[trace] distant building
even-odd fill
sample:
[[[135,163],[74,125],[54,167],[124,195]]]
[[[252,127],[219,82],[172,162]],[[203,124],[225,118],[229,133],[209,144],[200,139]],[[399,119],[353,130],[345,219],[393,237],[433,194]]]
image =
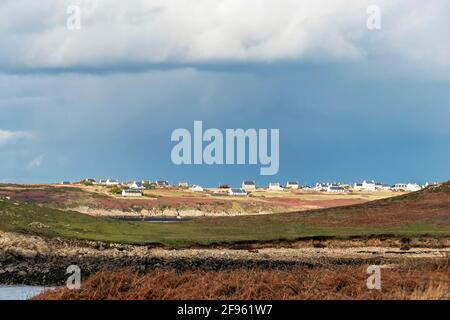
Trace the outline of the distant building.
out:
[[[190,187],[189,190],[189,191],[194,192],[202,192],[204,191],[203,187],[202,187],[198,185],[194,185]]]
[[[375,189],[378,191],[387,191],[391,190],[391,186],[387,184],[379,183],[381,182],[376,182],[375,185]]]
[[[165,180],[157,180],[156,183],[157,186],[162,187],[169,187],[169,182]]]
[[[281,183],[275,182],[271,182],[270,184],[269,182],[268,190],[275,191],[283,191],[283,189],[280,184]]]
[[[375,192],[376,190],[376,185],[374,181],[367,181],[365,180],[361,183],[355,183],[353,187],[353,188],[355,191],[368,192]]]
[[[299,189],[299,185],[298,182],[292,181],[288,181],[286,184],[286,188],[289,189]]]
[[[143,192],[141,190],[133,189],[125,189],[123,190],[122,191],[122,196],[125,197],[141,197],[143,196]]]
[[[231,188],[228,190],[228,194],[231,196],[246,196],[247,194],[247,193],[244,189],[240,188]]]
[[[106,182],[106,186],[117,186],[119,185],[119,181],[115,179],[107,179]]]
[[[437,182],[426,182],[424,186],[422,187],[424,188],[430,186],[435,186],[440,184]]]
[[[130,188],[133,189],[137,190],[141,190],[145,189],[144,184],[142,182],[138,182],[134,181],[134,182],[130,184]]]
[[[103,179],[100,179],[98,184],[101,185],[106,185],[107,184],[107,180]]]
[[[418,191],[422,189],[418,184],[414,183],[408,183],[406,186],[406,190],[412,192]]]
[[[316,183],[315,187],[314,188],[315,191],[323,192],[327,192],[329,188],[330,184],[328,183]]]
[[[256,190],[256,185],[254,181],[243,181],[242,185],[242,189],[244,189],[246,191],[252,191]]]
[[[333,186],[329,186],[328,191],[328,192],[335,193],[343,193],[347,190],[343,187],[338,185],[331,185]]]
[[[194,184],[194,185],[189,188],[189,191],[194,192],[203,192],[203,188],[201,186],[197,185]]]
[[[188,182],[180,182],[179,184],[178,182],[178,187],[184,188],[188,188],[189,186]]]
[[[61,181],[61,185],[69,185],[72,183],[69,181]]]
[[[394,185],[390,188],[394,191],[406,191],[407,189],[407,184],[402,183],[398,183]]]
[[[82,180],[82,182],[93,183],[91,184],[96,184],[96,180],[92,178],[84,178],[86,179]]]
[[[345,186],[340,184],[341,183],[316,183],[316,185],[313,189],[316,191],[322,192],[341,193],[346,191],[346,190]],[[305,190],[307,190],[311,187],[306,187]]]

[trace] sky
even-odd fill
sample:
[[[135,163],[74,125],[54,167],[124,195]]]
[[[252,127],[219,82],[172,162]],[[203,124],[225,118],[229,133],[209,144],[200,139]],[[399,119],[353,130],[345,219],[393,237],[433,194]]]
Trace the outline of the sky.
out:
[[[318,181],[352,182],[371,179],[387,183],[441,181],[450,179],[450,21],[446,16],[450,8],[447,0],[420,1],[416,0],[325,0],[321,1],[293,0],[198,0],[134,0],[126,3],[116,0],[2,0],[0,8],[0,181],[24,183],[58,182],[62,180],[79,180],[86,177],[128,180],[150,180],[165,179],[172,182],[187,181],[208,186],[223,184],[238,186],[243,179],[255,180],[260,186],[272,181],[298,180],[301,184],[312,184]],[[179,127],[193,130],[194,120],[201,120],[205,129],[263,128],[280,130],[280,167],[276,176],[260,176],[260,165],[174,165],[171,160],[171,132]],[[380,28],[369,29],[366,22],[372,17],[374,4],[380,11]],[[73,22],[73,5],[79,8],[80,28],[69,28],[68,21]]]

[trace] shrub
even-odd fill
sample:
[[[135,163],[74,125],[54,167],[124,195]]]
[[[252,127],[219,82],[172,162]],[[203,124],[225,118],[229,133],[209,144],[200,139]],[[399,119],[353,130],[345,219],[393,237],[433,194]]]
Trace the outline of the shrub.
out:
[[[122,192],[122,188],[121,188],[118,186],[113,186],[109,191],[113,194],[121,194]]]
[[[155,189],[155,185],[147,182],[145,183],[144,184],[145,189],[150,190],[151,190]]]

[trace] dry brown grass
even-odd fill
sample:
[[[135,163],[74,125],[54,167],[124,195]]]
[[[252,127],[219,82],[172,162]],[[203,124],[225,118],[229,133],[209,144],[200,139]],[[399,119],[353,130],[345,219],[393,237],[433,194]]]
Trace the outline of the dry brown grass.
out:
[[[419,266],[408,264],[392,267],[383,268],[381,272],[381,290],[370,290],[365,286],[368,276],[366,272],[368,266],[335,266],[310,269],[306,268],[299,268],[291,270],[244,270],[222,271],[193,271],[181,273],[170,271],[157,270],[145,275],[139,275],[129,270],[118,272],[102,271],[92,276],[84,282],[81,289],[76,291],[65,289],[49,291],[35,298],[38,299],[90,300],[105,299],[132,300],[225,299],[236,299],[240,300],[257,299],[384,299],[450,299],[450,265],[448,260]]]

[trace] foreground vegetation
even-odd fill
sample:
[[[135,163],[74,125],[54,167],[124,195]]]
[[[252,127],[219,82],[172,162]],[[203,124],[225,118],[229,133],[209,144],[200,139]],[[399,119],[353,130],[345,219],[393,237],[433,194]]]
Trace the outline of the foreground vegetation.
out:
[[[102,271],[92,276],[83,282],[81,290],[69,290],[65,288],[40,294],[36,299],[92,300],[101,299],[129,300],[200,299],[253,299],[260,300],[269,299],[273,300],[286,299],[444,299],[450,299],[450,266],[448,258],[439,261],[421,265],[415,265],[408,263],[390,268],[381,268],[381,290],[369,290],[366,285],[368,276],[366,266],[334,266],[314,268],[298,268],[291,270],[252,270],[246,269],[227,271],[193,271],[183,272],[156,270],[144,275],[140,275],[130,270],[116,272]]]
[[[183,247],[198,244],[204,245],[245,241],[291,240],[308,237],[330,237],[345,238],[358,236],[363,237],[381,235],[385,236],[406,237],[422,236],[445,237],[450,236],[450,195],[447,184],[444,189],[432,190],[372,202],[365,204],[305,212],[267,215],[234,217],[204,218],[174,223],[161,223],[129,222],[90,216],[71,211],[67,212],[36,205],[17,202],[3,199],[0,203],[0,230],[52,237],[93,240],[134,244],[158,244],[174,247]]]

